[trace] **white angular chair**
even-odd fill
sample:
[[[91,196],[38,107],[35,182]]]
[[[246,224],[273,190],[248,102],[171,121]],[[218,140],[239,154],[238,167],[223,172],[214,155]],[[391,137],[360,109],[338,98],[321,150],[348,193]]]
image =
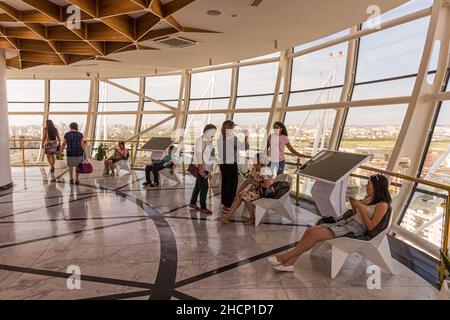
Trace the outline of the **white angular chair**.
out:
[[[321,242],[315,245],[311,250],[311,255],[320,255],[331,248],[331,254],[332,258],[331,265],[331,278],[335,278],[342,268],[348,256],[354,253],[358,253],[382,269],[390,274],[394,274],[393,269],[393,262],[387,236],[392,220],[392,212],[389,210],[389,221],[387,227],[376,236],[370,240],[363,240],[345,237],[338,238]]]
[[[128,172],[128,174],[131,174],[131,170],[129,165],[128,160],[120,160],[114,164],[115,171],[117,176],[121,175],[120,174],[120,171],[123,170]]]
[[[449,283],[450,281],[448,281],[444,280],[444,281],[442,284],[441,289],[439,293],[438,298],[440,300],[450,300],[450,296]]]
[[[262,198],[257,200],[253,201],[253,203],[256,207],[255,216],[255,226],[258,226],[265,214],[269,211],[274,211],[281,214],[284,217],[295,223],[296,219],[296,216],[291,203],[290,198],[290,193],[289,191],[279,199]],[[292,185],[292,176],[285,174],[278,176],[273,182],[279,182],[283,181],[288,182],[291,187]]]
[[[170,169],[167,168],[160,171],[159,170],[160,185],[162,186],[164,185],[166,181],[172,181],[176,183],[172,186],[178,186],[176,185],[182,184],[179,174],[175,168],[173,174],[170,173]]]

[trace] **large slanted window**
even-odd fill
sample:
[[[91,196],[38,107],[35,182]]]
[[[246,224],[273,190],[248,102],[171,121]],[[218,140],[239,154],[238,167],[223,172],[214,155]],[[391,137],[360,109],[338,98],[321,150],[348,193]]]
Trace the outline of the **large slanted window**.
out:
[[[359,51],[355,86],[352,97],[353,101],[404,96],[411,96],[422,57],[428,28],[429,17],[427,17],[371,34],[361,38]],[[390,105],[386,106],[374,106],[359,108],[349,108],[340,148],[342,151],[362,153],[370,155],[370,160],[372,165],[383,169],[387,166],[406,112],[407,105]]]
[[[390,105],[386,106],[356,107],[349,110],[339,151],[350,152],[370,155],[370,159],[371,165],[380,168],[385,169],[388,163],[402,125],[407,108],[407,105]]]
[[[119,115],[114,115],[100,114],[97,116],[96,129],[96,134],[95,138],[97,143],[106,142],[107,144],[111,144],[131,138],[135,133],[136,115],[127,114]]]
[[[113,79],[111,81],[127,89],[127,91],[111,84],[100,82],[99,92],[98,115],[97,113],[95,136],[97,144],[102,143],[112,144],[122,140],[126,140],[135,135],[135,130],[137,117],[136,114],[138,108],[139,96],[131,92],[140,92],[140,82],[139,78],[125,78],[123,79]]]
[[[412,197],[401,221],[401,227],[415,234],[441,248],[443,232],[443,218],[445,211],[443,205],[448,195],[442,190],[419,184],[414,187],[414,189]],[[439,108],[439,111],[433,131],[428,149],[422,161],[422,167],[420,177],[426,180],[432,181],[447,185],[450,185],[450,101],[443,101]],[[446,91],[450,90],[448,83]]]
[[[86,112],[88,111],[90,96],[90,88],[91,80],[50,80],[50,112],[60,112],[58,111],[67,112],[73,111],[82,112]]]
[[[151,153],[141,148],[153,137],[171,137],[175,120],[171,116],[170,110],[167,106],[174,108],[178,107],[181,82],[181,75],[170,75],[166,76],[154,76],[145,78],[145,88],[144,95],[156,100],[165,105],[163,105],[147,99],[144,100],[144,114],[141,116],[140,125],[138,132],[142,133],[138,139],[136,158],[135,165],[143,167],[149,162]],[[151,113],[145,113],[146,112],[153,112]]]
[[[122,111],[137,111],[138,104],[139,100],[139,96],[122,89],[116,86],[104,82],[100,82],[99,87],[99,103],[98,110],[99,112]],[[110,81],[135,92],[139,92],[139,78],[125,78],[123,79],[114,79]]]
[[[291,87],[291,92],[289,100],[289,106],[307,105],[314,104],[334,102],[339,102],[341,95],[344,82],[346,64],[348,47],[348,42],[327,48],[294,58],[293,65]]]
[[[173,107],[177,107],[178,105],[179,96],[181,84],[181,75],[174,75],[172,76],[161,76],[147,77],[145,83],[145,95]],[[167,111],[168,109],[158,104],[151,101],[145,100],[144,111],[153,111],[162,110]]]
[[[227,109],[229,105],[229,101],[231,90],[231,81],[232,69],[224,69],[220,70],[197,73],[192,74],[191,83],[190,105],[189,110],[204,110],[223,109]]]
[[[84,133],[86,130],[86,126],[87,112],[89,107],[90,93],[90,89],[91,80],[50,80],[50,104],[49,109],[50,113],[48,118],[54,122],[60,133],[61,137],[63,137],[64,133],[70,130],[69,127],[70,123],[75,122],[78,124],[80,131]],[[52,114],[58,112],[85,112],[85,114]]]
[[[429,18],[427,17],[388,29],[366,36],[361,39],[356,80],[354,100],[361,99],[363,95],[367,95],[367,98],[382,98],[396,96],[407,96],[411,95],[422,56],[428,28]]]
[[[8,109],[9,112],[44,112],[45,92],[45,80],[7,80],[7,87]]]
[[[332,109],[327,109],[325,110],[317,110],[295,111],[287,112],[284,123],[287,127],[291,144],[298,151],[304,154],[313,155],[317,154],[320,150],[328,149],[328,145],[336,114],[336,110]]]
[[[269,63],[247,66],[239,68],[238,89],[237,94],[236,108],[271,108],[274,94],[278,71],[278,62]]]
[[[22,164],[22,146],[26,149],[25,156],[25,161],[28,163],[36,163],[39,159],[39,152],[41,144],[40,140],[42,135],[42,129],[43,116],[29,115],[9,115],[10,148],[11,163],[15,165]]]
[[[9,115],[10,152],[11,158],[11,163],[15,165],[22,164],[22,147],[26,148],[25,157],[26,163],[36,163],[39,159],[39,153],[41,144],[40,141],[42,135],[43,115],[26,115],[30,112],[44,112],[45,98],[45,80],[7,80],[8,112],[20,113],[17,115]]]

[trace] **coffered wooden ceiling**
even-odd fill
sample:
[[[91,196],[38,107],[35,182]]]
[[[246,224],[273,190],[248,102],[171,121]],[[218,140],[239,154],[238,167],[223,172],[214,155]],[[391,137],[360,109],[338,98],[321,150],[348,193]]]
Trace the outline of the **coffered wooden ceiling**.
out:
[[[42,65],[68,65],[85,60],[116,61],[106,57],[112,54],[122,52],[140,50],[159,50],[156,48],[142,44],[142,42],[181,32],[186,33],[216,33],[216,31],[199,29],[181,25],[173,15],[181,11],[195,0],[75,0],[52,1],[48,0],[20,0],[33,9],[21,10],[15,7],[12,3],[5,1],[0,1],[0,48],[17,50],[17,56],[7,60],[7,67],[17,69],[25,69]],[[73,8],[68,6],[75,6],[80,10],[79,21],[73,21]],[[74,28],[74,22],[79,22],[79,27]]]
[[[12,78],[46,78],[57,79],[93,77],[112,78],[144,76],[243,60],[264,55],[310,42],[354,26],[369,18],[368,7],[377,4],[383,13],[403,4],[405,0],[261,0],[254,5],[254,0],[0,0],[0,49],[4,48],[8,62],[7,77]],[[67,9],[70,5],[81,8],[81,29],[71,29],[66,23],[69,16]],[[189,41],[190,45],[179,45],[180,39]],[[161,41],[162,37],[170,38],[165,41]],[[208,14],[212,9],[216,14]]]

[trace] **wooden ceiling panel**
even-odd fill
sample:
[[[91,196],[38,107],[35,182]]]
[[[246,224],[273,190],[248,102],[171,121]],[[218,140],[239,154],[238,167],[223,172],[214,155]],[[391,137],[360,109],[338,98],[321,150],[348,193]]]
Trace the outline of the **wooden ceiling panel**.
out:
[[[181,32],[213,32],[206,30],[200,30],[181,25],[175,18],[174,14],[195,0],[174,0],[164,4],[159,0],[66,0],[71,5],[59,5],[49,0],[21,0],[30,7],[25,11],[21,11],[4,2],[0,2],[0,22],[14,22],[14,27],[0,27],[0,48],[17,49],[17,57],[8,61],[8,67],[22,69],[43,65],[58,65],[69,64],[89,59],[95,59],[119,52],[142,50],[157,50],[139,43],[160,37]],[[162,22],[168,24],[171,28],[161,29],[155,28]]]

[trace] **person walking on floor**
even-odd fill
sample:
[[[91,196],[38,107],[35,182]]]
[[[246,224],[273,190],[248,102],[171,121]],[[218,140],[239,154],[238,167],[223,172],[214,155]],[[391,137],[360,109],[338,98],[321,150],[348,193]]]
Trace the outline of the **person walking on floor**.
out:
[[[61,151],[62,154],[67,146],[67,163],[69,170],[70,180],[70,184],[79,184],[79,175],[78,166],[82,163],[86,156],[85,149],[85,143],[84,138],[82,133],[78,131],[78,124],[74,122],[69,125],[70,131],[65,134],[63,144],[62,142]],[[75,180],[73,179],[75,174]]]
[[[42,148],[43,148],[47,157],[48,162],[51,168],[51,172],[55,172],[56,155],[58,146],[61,142],[58,130],[55,126],[52,120],[46,120],[46,126],[43,130],[42,144]]]

